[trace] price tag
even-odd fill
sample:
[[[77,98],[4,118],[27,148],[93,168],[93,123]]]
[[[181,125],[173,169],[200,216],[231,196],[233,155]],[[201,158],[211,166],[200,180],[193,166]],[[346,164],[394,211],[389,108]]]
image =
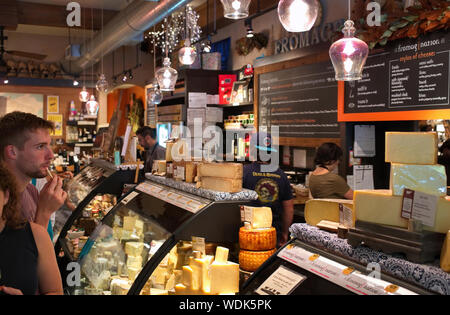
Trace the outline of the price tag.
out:
[[[304,281],[307,277],[291,270],[283,266],[279,266],[277,270],[263,282],[261,286],[255,291],[257,294],[264,295],[287,295],[289,294]]]
[[[200,237],[196,237],[192,236],[192,247],[193,251],[198,251],[202,253],[202,255],[204,255],[206,254],[205,243],[205,238]]]
[[[428,226],[434,226],[436,214],[438,199],[439,201],[439,196],[432,195],[408,189],[405,189],[403,197],[402,216],[403,218],[416,220]]]

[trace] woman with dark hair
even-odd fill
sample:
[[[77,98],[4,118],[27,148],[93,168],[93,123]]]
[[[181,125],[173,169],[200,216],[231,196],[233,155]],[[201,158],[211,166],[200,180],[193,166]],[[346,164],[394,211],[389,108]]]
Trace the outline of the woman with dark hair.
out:
[[[353,191],[342,177],[333,172],[337,169],[341,159],[342,159],[343,153],[340,147],[333,143],[323,143],[317,150],[315,160],[316,168],[309,177],[309,187],[311,194],[314,198],[347,199],[353,199]]]
[[[15,180],[6,168],[0,164],[0,294],[18,295],[53,294],[62,294],[62,283],[52,243],[46,230],[38,224],[28,222],[23,218],[20,210],[19,199]]]

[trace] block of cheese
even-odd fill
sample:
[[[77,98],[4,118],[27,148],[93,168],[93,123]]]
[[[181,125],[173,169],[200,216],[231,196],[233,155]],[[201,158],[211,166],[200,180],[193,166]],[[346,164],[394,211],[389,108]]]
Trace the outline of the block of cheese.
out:
[[[242,179],[235,179],[216,177],[201,177],[201,179],[199,183],[199,187],[202,188],[216,191],[233,193],[240,192],[242,189]]]
[[[166,162],[171,162],[173,161],[172,154],[172,149],[175,143],[174,141],[167,141],[166,144],[166,154],[165,158]]]
[[[276,229],[274,227],[259,229],[246,229],[245,227],[241,227],[239,231],[239,239],[240,249],[250,250],[257,251],[269,250],[275,248],[277,239],[276,233]]]
[[[215,261],[221,263],[226,263],[228,259],[229,249],[221,246],[217,246],[216,251],[215,257]]]
[[[439,198],[436,212],[435,223],[433,227],[423,226],[423,229],[429,231],[441,233],[445,234],[449,229],[450,231],[450,197],[446,197],[444,198]]]
[[[156,160],[154,161],[153,162],[152,169],[152,173],[154,173],[158,175],[162,175],[166,173],[166,163],[168,163],[164,160]]]
[[[140,256],[144,247],[144,243],[142,242],[126,242],[125,245],[125,252],[127,255],[134,256]]]
[[[386,132],[385,137],[385,161],[393,163],[418,164],[437,164],[438,146],[438,138],[437,133],[433,132]]]
[[[200,287],[203,291],[208,292],[210,291],[210,277],[209,272],[210,266],[214,260],[214,256],[208,255],[202,258],[195,258],[192,262],[190,266],[192,268],[194,277],[199,277],[200,285]]]
[[[390,180],[390,188],[395,196],[402,196],[405,188],[418,191],[429,194],[443,196],[447,195],[447,181],[445,167],[442,165],[429,165],[405,164],[391,163]]]
[[[395,226],[404,228],[408,228],[408,220],[401,217],[402,201],[402,197],[398,196],[393,196],[391,190],[356,190],[354,193],[354,208],[356,215],[356,220],[359,220],[379,224]]]
[[[136,278],[141,270],[141,268],[129,267],[127,267],[128,272],[128,276],[129,280],[133,282]]]
[[[186,286],[187,287],[199,289],[200,285],[200,283],[194,281],[198,280],[199,279],[194,279],[194,274],[193,269],[189,266],[182,266],[183,274],[182,284]]]
[[[200,178],[205,177],[218,177],[232,179],[242,179],[243,175],[243,164],[239,163],[199,163],[198,168],[198,175]]]
[[[137,235],[139,235],[143,234],[144,230],[144,222],[142,220],[138,219],[136,219],[135,224],[135,230]]]
[[[166,290],[151,288],[150,289],[150,295],[168,295],[168,291]]]
[[[241,206],[241,211],[243,210],[243,221],[250,223],[253,229],[264,228],[268,228],[272,227],[272,211],[270,207],[259,207],[243,206],[243,208]]]
[[[127,260],[127,267],[138,268],[142,268],[142,257],[141,255],[137,256],[134,256],[128,255]]]
[[[136,217],[128,216],[124,216],[123,221],[123,229],[129,231],[134,231],[136,219]]]
[[[444,241],[441,253],[440,260],[440,268],[446,272],[450,272],[450,230],[448,231],[447,232],[446,237]]]
[[[186,162],[185,175],[185,181],[188,183],[193,183],[195,178],[197,175],[197,167],[198,163],[192,162]]]
[[[167,277],[168,277],[167,269],[163,267],[159,266],[153,271],[153,272],[150,278],[151,278],[153,284],[165,285]]]
[[[131,286],[131,285],[130,281],[126,278],[118,277],[115,276],[111,278],[110,289],[111,293],[112,291],[112,295],[126,295]]]
[[[311,199],[306,202],[304,211],[305,219],[306,223],[313,226],[317,226],[318,223],[323,220],[335,222],[340,223],[347,227],[353,227],[356,218],[352,200],[340,199]]]
[[[235,263],[230,262],[222,263],[214,261],[211,265],[210,268],[211,283],[210,287],[211,291],[210,292],[211,294],[232,293],[239,292],[239,265]]]
[[[239,255],[239,265],[241,269],[247,271],[251,271],[251,272],[255,271],[271,256],[276,252],[276,248],[271,250],[265,251],[254,251],[240,250]]]

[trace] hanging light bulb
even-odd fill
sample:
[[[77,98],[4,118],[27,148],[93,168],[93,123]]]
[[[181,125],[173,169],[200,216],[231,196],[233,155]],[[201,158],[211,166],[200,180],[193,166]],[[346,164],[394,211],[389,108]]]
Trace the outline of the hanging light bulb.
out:
[[[100,77],[96,84],[96,90],[100,92],[107,92],[109,85],[108,87],[108,83],[104,74],[102,73],[100,76]]]
[[[194,48],[190,46],[190,41],[188,37],[185,41],[185,45],[179,52],[179,62],[184,65],[192,65],[194,62],[196,58],[197,54]]]
[[[86,104],[86,108],[88,115],[96,116],[99,108],[99,105],[97,101],[96,100],[94,95],[92,95],[91,94],[90,99]]]
[[[161,91],[173,91],[175,86],[176,81],[178,76],[178,72],[174,69],[170,67],[171,63],[169,58],[165,56],[163,63],[163,67],[157,70],[155,75],[159,85]]]
[[[149,93],[148,97],[151,103],[156,104],[156,105],[160,104],[163,98],[163,96],[159,88],[158,82],[156,78],[155,77],[152,83],[152,87],[153,88],[149,89]]]
[[[84,85],[83,87],[79,94],[79,99],[81,102],[85,102],[89,101],[89,93],[86,89]]]
[[[224,7],[224,17],[231,19],[240,19],[245,18],[247,17],[249,13],[248,8],[249,8],[250,0],[221,0],[222,3]]]
[[[315,23],[320,9],[320,3],[316,0],[280,0],[278,4],[278,16],[281,23],[286,30],[290,32],[302,32],[309,31]]]
[[[369,52],[368,45],[363,41],[354,37],[355,32],[354,23],[352,20],[347,20],[344,25],[345,26],[343,30],[344,36],[343,38],[333,43],[330,48],[329,53],[335,72],[335,78],[339,81],[349,81],[360,80],[362,77],[362,71],[366,61]]]

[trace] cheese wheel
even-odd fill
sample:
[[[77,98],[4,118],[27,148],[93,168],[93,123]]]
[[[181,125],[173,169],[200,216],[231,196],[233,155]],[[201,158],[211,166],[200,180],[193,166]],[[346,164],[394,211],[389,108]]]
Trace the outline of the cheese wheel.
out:
[[[241,269],[247,271],[255,271],[270,257],[276,252],[276,248],[271,250],[265,251],[251,251],[241,250],[239,254],[239,264]]]
[[[261,229],[246,229],[245,227],[241,227],[239,231],[239,240],[240,248],[245,250],[260,251],[269,250],[275,248],[277,239],[276,234],[276,229],[273,227]]]

